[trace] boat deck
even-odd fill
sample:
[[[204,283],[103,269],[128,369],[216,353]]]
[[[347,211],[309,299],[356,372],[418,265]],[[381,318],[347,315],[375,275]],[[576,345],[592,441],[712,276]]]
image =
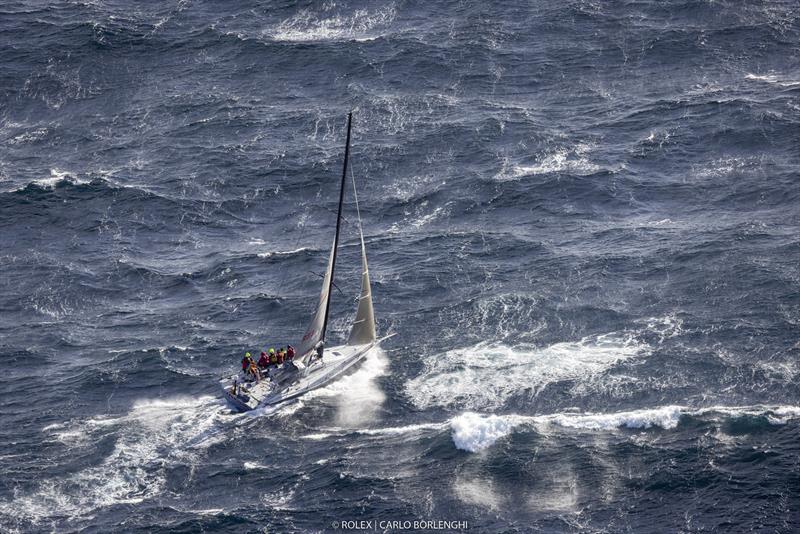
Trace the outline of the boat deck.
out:
[[[278,366],[272,366],[262,372],[263,379],[257,383],[252,376],[246,376],[241,372],[222,381],[222,385],[227,399],[238,411],[248,411],[260,407],[279,404],[288,401],[327,384],[349,371],[366,356],[369,351],[376,343],[363,345],[333,347],[325,351],[322,360],[315,360],[305,367],[298,362],[298,366],[288,363]],[[238,385],[234,394],[234,383]]]

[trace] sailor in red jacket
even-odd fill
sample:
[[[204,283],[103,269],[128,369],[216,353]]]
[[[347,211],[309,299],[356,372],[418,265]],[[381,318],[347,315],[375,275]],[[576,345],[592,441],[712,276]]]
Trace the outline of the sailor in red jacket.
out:
[[[262,351],[260,355],[260,357],[258,361],[258,367],[262,369],[263,369],[269,366],[269,359],[266,352]]]
[[[247,371],[250,367],[250,365],[253,361],[250,353],[248,351],[243,358],[241,362],[242,364],[242,371]]]

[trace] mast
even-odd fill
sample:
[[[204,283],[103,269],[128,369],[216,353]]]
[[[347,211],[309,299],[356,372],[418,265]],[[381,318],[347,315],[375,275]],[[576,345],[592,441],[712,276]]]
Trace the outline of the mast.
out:
[[[352,111],[348,115],[346,143],[340,193],[337,217],[337,222],[332,254],[329,284],[327,291],[327,299],[322,329],[322,334],[321,339],[323,343],[323,350],[329,314],[331,292],[334,278],[335,265],[339,239],[341,223],[341,216],[342,212],[349,155],[351,133]]]

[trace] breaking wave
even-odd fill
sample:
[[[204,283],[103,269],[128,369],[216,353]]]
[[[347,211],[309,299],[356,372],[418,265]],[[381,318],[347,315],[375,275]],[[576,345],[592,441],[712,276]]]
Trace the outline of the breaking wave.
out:
[[[490,415],[484,416],[475,413],[467,412],[451,420],[452,438],[456,448],[473,452],[489,447],[497,441],[511,433],[515,427],[525,421],[523,417],[513,415],[507,416]]]
[[[55,168],[50,170],[49,176],[33,180],[30,184],[26,184],[18,187],[11,191],[21,191],[30,185],[34,185],[43,188],[51,189],[61,184],[65,184],[80,185],[89,183],[89,180],[79,178],[73,173]]]

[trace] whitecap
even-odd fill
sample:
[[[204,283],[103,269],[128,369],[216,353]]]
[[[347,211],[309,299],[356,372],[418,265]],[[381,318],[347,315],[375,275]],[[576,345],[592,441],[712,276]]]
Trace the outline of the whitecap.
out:
[[[21,144],[26,144],[44,139],[48,133],[48,129],[46,128],[36,128],[19,134],[8,140],[7,143],[12,145]]]
[[[269,467],[265,465],[257,463],[258,462],[251,462],[247,461],[243,463],[243,465],[244,469],[249,470],[262,470],[269,469]]]
[[[297,249],[285,251],[270,251],[256,254],[258,257],[265,258],[269,258],[275,256],[288,256],[298,254],[305,251],[310,250],[306,247],[302,247]]]
[[[275,41],[300,42],[329,41],[368,41],[376,39],[382,35],[378,29],[387,26],[392,23],[396,15],[394,5],[388,5],[374,11],[362,10],[357,10],[350,16],[339,16],[321,17],[317,14],[309,10],[302,10],[294,16],[281,22],[276,28],[264,32]]]
[[[89,183],[89,180],[79,178],[73,173],[55,168],[52,168],[49,176],[33,180],[30,184],[27,184],[16,189],[16,191],[22,190],[29,185],[36,185],[43,188],[47,188],[51,189],[60,184],[68,184],[79,185]]]
[[[501,169],[495,174],[494,179],[498,181],[509,181],[518,180],[524,177],[555,173],[565,173],[580,176],[587,176],[603,170],[603,167],[590,161],[587,155],[591,150],[590,145],[580,144],[570,148],[560,148],[541,156],[536,164],[531,165],[517,164],[511,164],[507,158],[503,159]]]
[[[510,434],[515,427],[524,422],[525,418],[517,416],[504,416],[492,415],[484,416],[471,412],[467,412],[452,419],[450,423],[452,430],[452,438],[455,445],[459,449],[471,452],[476,452],[492,445],[500,439]]]

